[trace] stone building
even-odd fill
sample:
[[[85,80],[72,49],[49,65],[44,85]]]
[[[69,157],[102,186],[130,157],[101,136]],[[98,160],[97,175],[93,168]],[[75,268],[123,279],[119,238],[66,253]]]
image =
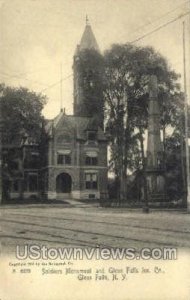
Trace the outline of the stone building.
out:
[[[53,120],[48,122],[46,129],[49,138],[48,139],[46,149],[46,160],[44,168],[42,168],[42,178],[45,178],[44,186],[43,190],[49,199],[61,199],[65,197],[69,197],[77,199],[85,199],[104,198],[107,194],[107,142],[104,134],[101,128],[93,122],[92,118],[76,116],[68,116],[62,110],[59,115]]]
[[[74,84],[74,115],[67,115],[62,108],[60,112],[53,120],[48,120],[44,126],[41,142],[37,145],[35,141],[31,141],[29,137],[25,137],[16,147],[12,147],[13,156],[12,161],[15,161],[15,169],[12,174],[8,179],[7,177],[9,197],[14,198],[23,198],[40,197],[50,199],[56,199],[61,200],[66,198],[83,199],[101,199],[107,197],[107,141],[103,129],[103,100],[101,76],[101,56],[99,52],[99,48],[88,20],[80,43],[77,47],[74,56],[73,62]],[[91,56],[91,62],[81,69],[81,61],[83,56]],[[93,69],[93,57],[100,61]]]
[[[3,179],[2,177],[3,185],[3,199],[7,200],[20,198],[18,199],[38,198],[40,194],[40,190],[39,189],[40,185],[39,180],[39,172],[41,165],[41,159],[40,155],[39,146],[32,138],[25,135],[22,139],[15,137],[14,141],[3,143],[2,155],[3,163]]]

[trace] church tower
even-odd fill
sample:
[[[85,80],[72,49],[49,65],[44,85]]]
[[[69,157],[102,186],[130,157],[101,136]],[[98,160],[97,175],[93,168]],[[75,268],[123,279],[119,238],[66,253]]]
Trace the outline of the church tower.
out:
[[[84,117],[92,117],[99,126],[103,127],[103,90],[102,85],[103,67],[103,63],[99,48],[95,37],[89,23],[88,18],[86,18],[86,26],[79,45],[78,44],[74,56],[73,66],[74,80],[74,115]]]

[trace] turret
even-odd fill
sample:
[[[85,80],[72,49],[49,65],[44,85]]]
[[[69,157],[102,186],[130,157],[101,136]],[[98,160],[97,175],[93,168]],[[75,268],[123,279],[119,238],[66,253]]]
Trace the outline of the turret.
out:
[[[102,66],[102,58],[97,42],[87,18],[86,21],[86,26],[79,45],[77,45],[74,56],[73,66],[74,80],[74,115],[78,116],[87,117],[91,117],[95,118],[101,127],[103,127],[103,101],[102,78],[103,71]]]

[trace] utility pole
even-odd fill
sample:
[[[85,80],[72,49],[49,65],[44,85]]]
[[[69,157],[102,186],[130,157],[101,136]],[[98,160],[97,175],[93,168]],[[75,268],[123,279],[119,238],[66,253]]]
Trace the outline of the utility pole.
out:
[[[189,153],[189,148],[188,141],[189,137],[188,122],[188,107],[187,88],[187,84],[186,65],[186,45],[185,41],[186,27],[185,21],[183,21],[183,58],[184,76],[184,91],[185,109],[185,145],[186,163],[186,182],[187,200],[187,211],[190,212],[190,174]]]
[[[60,69],[61,76],[60,83],[60,109],[62,112],[63,108],[63,104],[62,89],[62,84],[63,80],[62,73],[62,64],[61,62]]]
[[[2,92],[0,95],[0,205],[2,202],[3,195],[2,188],[2,174],[3,176],[2,171],[2,141],[3,143],[2,135],[2,98],[1,100],[2,96]]]

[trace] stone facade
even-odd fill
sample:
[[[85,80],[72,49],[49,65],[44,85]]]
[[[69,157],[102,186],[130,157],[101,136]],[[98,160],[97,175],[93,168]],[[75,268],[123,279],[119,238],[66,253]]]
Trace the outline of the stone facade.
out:
[[[23,199],[34,198],[38,199],[40,190],[40,178],[39,174],[41,163],[39,147],[39,144],[36,144],[32,139],[28,137],[24,137],[21,141],[17,141],[17,143],[11,144],[4,144],[2,153],[3,157],[4,172],[3,181],[3,196],[6,200],[13,199]]]
[[[8,186],[7,191],[10,198],[21,198],[25,199],[30,198],[55,199],[62,200],[66,198],[83,199],[101,199],[107,197],[107,141],[103,129],[103,111],[98,105],[97,109],[90,111],[90,115],[85,115],[92,103],[96,106],[94,98],[94,92],[99,98],[99,104],[103,102],[103,96],[101,90],[101,83],[89,81],[85,82],[91,88],[87,98],[85,95],[85,86],[83,85],[84,79],[83,75],[79,71],[79,61],[80,51],[89,50],[99,54],[99,49],[90,25],[87,23],[80,43],[77,47],[77,54],[75,51],[73,64],[74,76],[74,115],[66,115],[62,108],[59,114],[52,120],[47,121],[44,125],[41,141],[38,145],[28,137],[23,138],[20,142],[17,147],[12,146],[7,157],[11,158],[10,151],[13,151],[12,161],[17,160],[17,166],[11,174],[11,179],[7,177]],[[87,66],[89,74],[97,72],[95,78],[100,75],[101,70],[96,68],[96,71]],[[96,115],[101,116],[101,120]],[[10,172],[7,173],[10,177]]]
[[[46,129],[49,138],[47,141],[46,150],[47,164],[43,169],[43,176],[48,181],[44,183],[44,191],[46,196],[50,199],[54,198],[59,199],[63,199],[68,197],[78,199],[98,199],[107,197],[107,141],[101,128],[97,126],[97,127],[90,128],[91,118],[84,117],[68,116],[62,110],[58,117],[48,123]]]
[[[103,103],[102,84],[99,80],[101,71],[101,66],[97,68],[92,69],[93,61],[85,66],[85,70],[81,68],[81,55],[90,55],[96,57],[97,61],[100,59],[99,48],[89,23],[87,22],[81,41],[75,52],[73,60],[74,84],[74,116],[68,116],[62,109],[58,116],[53,120],[47,123],[45,129],[48,137],[45,148],[46,154],[46,162],[43,169],[44,177],[48,181],[43,183],[45,195],[50,199],[54,198],[59,199],[63,199],[68,197],[78,199],[98,199],[107,197],[107,141],[103,129],[103,116],[102,103]],[[95,102],[95,95],[98,96],[98,103]],[[88,88],[88,93],[85,92]],[[92,106],[94,109],[90,109]]]

